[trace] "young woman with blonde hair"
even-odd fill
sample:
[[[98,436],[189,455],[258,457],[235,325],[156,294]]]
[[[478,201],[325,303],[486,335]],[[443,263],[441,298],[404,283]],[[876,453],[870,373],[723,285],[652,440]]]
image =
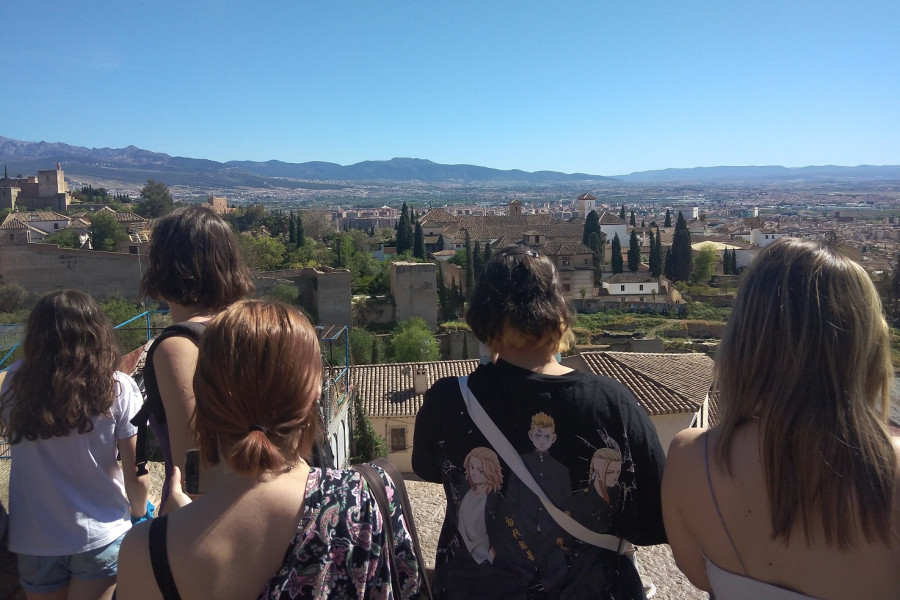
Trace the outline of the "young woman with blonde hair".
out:
[[[746,598],[896,599],[900,593],[900,486],[900,443],[886,428],[890,387],[894,374],[890,353],[890,336],[876,289],[862,267],[831,249],[809,241],[785,238],[762,250],[745,274],[719,350],[716,367],[722,417],[719,425],[708,431],[684,430],[671,442],[662,493],[667,532],[677,563],[694,584],[721,599]]]
[[[122,544],[117,595],[121,599],[266,599],[389,598],[392,574],[383,548],[394,545],[403,600],[416,596],[419,588],[418,565],[400,508],[391,514],[394,538],[389,539],[374,498],[358,472],[310,468],[308,461],[319,423],[316,404],[321,393],[322,367],[319,342],[311,323],[294,307],[273,301],[246,300],[235,303],[211,319],[201,338],[194,384],[196,411],[192,430],[204,463],[223,464],[223,474],[208,493],[167,515],[136,526]],[[176,467],[171,502],[180,505],[190,501],[179,491]],[[389,499],[397,493],[390,482],[387,491]]]

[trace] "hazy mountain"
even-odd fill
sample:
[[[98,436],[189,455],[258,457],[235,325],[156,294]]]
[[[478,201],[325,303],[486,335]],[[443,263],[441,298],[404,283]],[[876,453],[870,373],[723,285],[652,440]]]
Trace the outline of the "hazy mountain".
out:
[[[579,173],[569,174],[547,171],[531,173],[519,170],[502,170],[470,165],[444,165],[421,159],[399,158],[383,161],[367,161],[345,166],[334,163],[315,161],[296,164],[274,160],[265,162],[241,161],[218,162],[209,160],[178,157],[147,151],[131,146],[122,149],[98,148],[91,149],[59,143],[18,141],[0,136],[0,162],[5,163],[10,174],[33,174],[61,162],[67,174],[74,176],[89,176],[140,184],[151,178],[162,180],[171,185],[194,185],[210,187],[248,186],[257,188],[274,187],[331,187],[335,185],[316,182],[387,181],[459,182],[514,182],[533,183],[611,180],[606,177]]]
[[[402,158],[380,161],[366,161],[344,166],[335,163],[316,161],[303,163],[238,161],[219,162],[202,159],[175,157],[130,146],[121,149],[81,147],[58,143],[20,141],[0,136],[0,162],[4,163],[10,175],[22,174],[31,175],[61,162],[67,174],[74,177],[85,176],[142,185],[150,177],[172,185],[188,185],[207,188],[232,187],[270,188],[275,187],[325,189],[340,188],[340,182],[379,182],[404,181],[480,183],[556,183],[618,181],[640,183],[726,183],[872,181],[900,180],[900,166],[812,166],[800,168],[787,168],[779,166],[725,166],[658,170],[633,173],[612,178],[581,173],[567,174],[550,171],[501,170],[471,165],[443,165],[424,159]]]
[[[726,166],[655,170],[616,176],[617,180],[639,183],[741,183],[842,181],[900,181],[900,166],[877,166],[863,165],[854,167],[838,166],[811,166],[799,168],[788,168],[780,166]]]

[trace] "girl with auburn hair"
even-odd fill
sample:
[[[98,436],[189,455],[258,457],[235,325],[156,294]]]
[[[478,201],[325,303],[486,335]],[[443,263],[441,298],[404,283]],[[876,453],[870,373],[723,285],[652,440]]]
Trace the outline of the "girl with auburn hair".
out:
[[[307,462],[318,427],[317,401],[321,392],[322,364],[317,333],[297,308],[274,301],[246,300],[232,305],[211,320],[201,338],[194,384],[196,410],[193,431],[204,462],[224,465],[224,473],[208,493],[191,502],[180,490],[176,467],[171,502],[185,507],[133,529],[122,545],[117,595],[121,600],[172,598],[194,599],[299,598],[388,598],[392,577],[383,549],[387,543],[395,547],[402,598],[417,597],[419,581],[418,566],[402,513],[398,510],[391,515],[394,539],[388,539],[375,500],[358,472],[312,468]],[[388,498],[397,493],[386,475]]]
[[[197,358],[197,339],[205,324],[213,315],[253,290],[250,274],[241,257],[235,236],[229,226],[210,209],[198,204],[177,209],[154,223],[148,250],[148,268],[141,281],[140,295],[168,303],[174,324],[163,331],[147,351],[144,373],[147,401],[134,423],[145,430],[149,423],[164,455],[166,478],[160,503],[160,514],[168,513],[169,482],[176,466],[183,470],[186,451],[192,447],[190,425],[195,402],[191,383]],[[143,473],[146,461],[145,446],[139,443],[138,468]]]
[[[671,442],[663,492],[666,527],[678,565],[694,584],[721,599],[755,597],[795,599],[896,598],[900,587],[900,441],[887,430],[891,378],[890,335],[877,291],[866,272],[857,264],[829,248],[807,241],[784,237],[762,251],[745,274],[719,350],[715,369],[720,392],[721,423],[711,430],[685,429]]]
[[[659,495],[665,457],[648,414],[622,384],[607,377],[576,371],[559,363],[556,355],[567,345],[574,320],[553,261],[528,247],[512,246],[495,253],[486,264],[471,297],[466,319],[477,339],[491,350],[493,361],[479,366],[468,378],[466,385],[517,453],[546,495],[562,511],[569,511],[574,495],[582,493],[586,465],[590,464],[594,449],[614,442],[628,458],[619,484],[628,491],[594,533],[615,536],[622,553],[579,542],[564,531],[537,497],[496,453],[470,416],[457,378],[441,378],[427,391],[416,419],[412,460],[413,470],[426,481],[443,483],[448,502],[437,551],[434,588],[436,598],[494,599],[499,597],[584,598],[644,598],[643,585],[632,560],[622,554],[637,544],[649,545],[665,542]],[[478,454],[487,450],[502,470],[484,504],[482,519],[480,498],[469,492],[472,480],[486,488],[489,461]],[[571,515],[584,526],[591,529],[598,523]]]
[[[129,422],[141,405],[141,395],[134,380],[115,369],[120,357],[113,329],[97,303],[84,292],[70,290],[51,293],[37,302],[28,319],[23,345],[24,357],[9,368],[0,394],[0,435],[11,443],[9,550],[17,553],[20,582],[28,598],[111,598],[114,589],[119,545],[132,520],[140,519],[146,512],[149,476],[137,478],[132,467],[123,472],[116,460],[118,450],[126,463],[135,461],[136,430]]]

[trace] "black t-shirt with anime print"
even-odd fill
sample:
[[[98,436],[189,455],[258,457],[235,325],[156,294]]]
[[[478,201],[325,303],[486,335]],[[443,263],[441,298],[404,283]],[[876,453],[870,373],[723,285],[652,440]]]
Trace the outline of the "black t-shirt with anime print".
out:
[[[617,565],[615,554],[574,541],[547,512],[539,500],[499,457],[468,415],[456,378],[444,378],[427,391],[416,421],[412,461],[414,472],[427,481],[443,483],[448,505],[437,549],[434,592],[438,598],[548,599],[552,598],[631,597],[628,593],[617,594],[606,585]],[[640,546],[666,543],[660,504],[660,487],[665,458],[652,422],[625,386],[610,378],[577,371],[557,376],[534,373],[501,360],[494,364],[481,365],[468,379],[469,387],[486,412],[513,446],[551,501],[591,530],[620,536]]]

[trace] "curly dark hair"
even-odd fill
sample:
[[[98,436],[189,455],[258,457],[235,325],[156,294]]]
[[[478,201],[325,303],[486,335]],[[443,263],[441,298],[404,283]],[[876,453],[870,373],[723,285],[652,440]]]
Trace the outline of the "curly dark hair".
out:
[[[184,305],[198,305],[213,310],[218,310],[242,298],[253,290],[250,273],[243,260],[234,234],[228,225],[210,209],[200,205],[192,205],[174,210],[154,224],[148,249],[148,268],[141,279],[140,290],[141,296]]]
[[[103,414],[109,416],[114,399],[116,382],[113,377],[119,358],[119,348],[112,326],[94,299],[82,291],[66,290],[47,294],[36,305],[28,318],[23,346],[24,355],[21,365],[12,375],[6,392],[0,399],[3,414],[7,414],[6,407],[10,406],[8,423],[0,417],[0,435],[6,436],[11,444],[19,443],[23,438],[29,440],[66,436],[75,428],[81,435],[93,429],[93,417]]]
[[[543,346],[552,346],[555,352],[560,346],[564,335],[574,322],[571,311],[563,295],[560,280],[555,267],[549,259],[523,246],[510,246],[495,254],[485,266],[472,295],[466,315],[466,320],[478,340],[495,350],[501,342],[512,347]]]

